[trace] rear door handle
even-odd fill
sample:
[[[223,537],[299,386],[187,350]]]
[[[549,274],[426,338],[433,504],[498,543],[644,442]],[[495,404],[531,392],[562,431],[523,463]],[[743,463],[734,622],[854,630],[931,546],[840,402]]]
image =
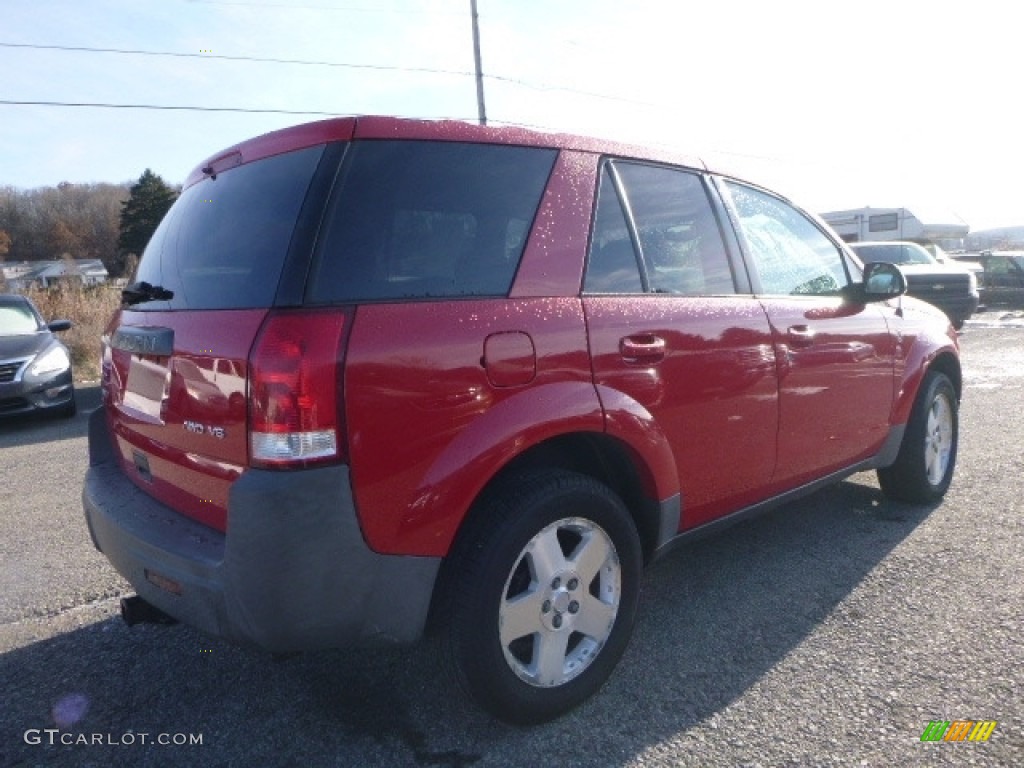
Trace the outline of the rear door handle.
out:
[[[794,347],[807,347],[813,345],[815,333],[809,326],[802,324],[791,326],[787,329],[787,334],[790,344]]]
[[[661,337],[651,334],[640,334],[623,337],[619,344],[620,354],[625,363],[636,364],[649,364],[661,361],[665,357],[666,343]]]

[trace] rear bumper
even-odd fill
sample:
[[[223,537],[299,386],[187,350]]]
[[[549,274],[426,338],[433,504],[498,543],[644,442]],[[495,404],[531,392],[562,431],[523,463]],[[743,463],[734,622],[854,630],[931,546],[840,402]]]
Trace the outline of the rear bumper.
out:
[[[94,544],[145,600],[182,622],[234,642],[276,652],[300,651],[370,642],[412,643],[423,631],[441,558],[380,555],[367,549],[354,509],[347,467],[339,466],[294,472],[248,471],[233,484],[229,497],[227,536],[191,520],[151,498],[123,474],[114,457],[103,408],[92,413],[89,422],[90,465],[84,482],[83,507]]]

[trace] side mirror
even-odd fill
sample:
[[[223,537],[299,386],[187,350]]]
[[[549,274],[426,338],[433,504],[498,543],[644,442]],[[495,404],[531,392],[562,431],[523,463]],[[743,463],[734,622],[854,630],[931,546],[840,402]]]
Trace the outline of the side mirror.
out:
[[[907,281],[905,276],[897,265],[881,262],[873,262],[865,265],[863,273],[863,280],[862,287],[864,299],[868,301],[881,301],[902,295],[907,292]]]
[[[61,320],[55,320],[47,324],[48,329],[53,332],[60,332],[69,330],[72,326],[71,320],[63,319]]]

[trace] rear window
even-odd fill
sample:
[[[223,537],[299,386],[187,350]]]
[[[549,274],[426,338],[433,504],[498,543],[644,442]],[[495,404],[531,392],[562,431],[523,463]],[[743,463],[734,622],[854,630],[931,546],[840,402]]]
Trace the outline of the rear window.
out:
[[[135,305],[132,309],[229,309],[268,307],[272,304],[300,208],[324,148],[322,145],[279,155],[224,171],[185,190],[164,218],[148,244],[139,266],[136,279],[174,292],[171,301],[153,301]]]
[[[414,141],[364,141],[351,144],[340,177],[329,204],[325,229],[314,263],[306,300],[315,303],[477,296],[502,296],[508,293],[557,152],[553,150],[493,145]]]

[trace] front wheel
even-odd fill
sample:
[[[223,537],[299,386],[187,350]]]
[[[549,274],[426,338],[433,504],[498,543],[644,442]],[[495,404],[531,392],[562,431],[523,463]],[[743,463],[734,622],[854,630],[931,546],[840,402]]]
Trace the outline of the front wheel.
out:
[[[454,576],[449,597],[448,648],[457,678],[472,698],[496,716],[514,723],[536,723],[549,720],[575,707],[598,690],[608,678],[627,646],[636,614],[642,566],[639,538],[632,520],[621,500],[607,487],[588,476],[555,471],[522,475],[492,494],[476,512],[470,528],[454,554]]]
[[[930,371],[926,375],[912,410],[896,462],[890,467],[879,469],[877,474],[883,492],[888,498],[915,503],[931,503],[943,498],[950,484],[955,464],[958,444],[958,401],[954,387],[947,376],[937,371]]]

